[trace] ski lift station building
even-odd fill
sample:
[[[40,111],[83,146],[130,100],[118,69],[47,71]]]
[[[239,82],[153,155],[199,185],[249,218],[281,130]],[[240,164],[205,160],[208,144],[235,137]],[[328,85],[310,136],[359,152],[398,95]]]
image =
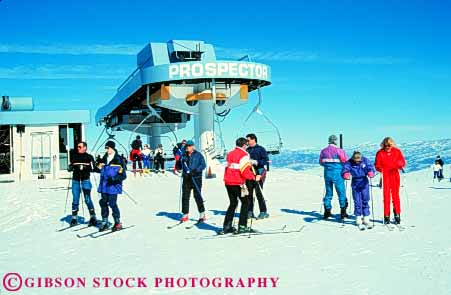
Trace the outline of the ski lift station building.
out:
[[[31,97],[14,97],[2,96],[0,114],[0,177],[14,180],[55,179],[68,176],[67,168],[70,151],[74,149],[79,141],[85,139],[85,124],[90,123],[90,112],[86,110],[42,111],[34,110],[34,105]]]
[[[126,130],[146,135],[151,148],[155,148],[161,142],[161,138],[172,134],[173,141],[178,141],[175,131],[186,127],[189,121],[194,117],[194,140],[205,157],[207,164],[206,173],[210,176],[214,175],[214,167],[218,164],[217,160],[224,156],[224,149],[215,133],[214,123],[220,121],[219,117],[224,118],[231,110],[248,102],[248,92],[257,91],[260,95],[260,88],[271,85],[271,74],[269,65],[252,62],[247,55],[237,60],[217,60],[214,46],[203,41],[189,40],[171,40],[165,43],[149,43],[137,54],[137,67],[118,88],[114,96],[102,107],[96,112],[96,123],[100,124],[113,131],[118,130]]]

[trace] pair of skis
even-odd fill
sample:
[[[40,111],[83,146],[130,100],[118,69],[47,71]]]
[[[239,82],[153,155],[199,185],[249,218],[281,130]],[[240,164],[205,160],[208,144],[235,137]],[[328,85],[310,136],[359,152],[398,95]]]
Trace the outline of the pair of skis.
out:
[[[191,229],[201,224],[207,224],[205,221],[204,221],[199,220],[191,224],[185,226],[185,229]],[[180,226],[180,225],[188,223],[186,222],[182,222],[180,221],[176,223],[171,225],[167,226],[167,229],[173,229]],[[209,223],[209,224],[214,225],[216,224],[214,223]]]
[[[390,231],[395,231],[393,230],[398,229],[400,231],[404,231],[406,228],[403,226],[399,224],[384,224],[385,227]]]
[[[77,238],[85,238],[90,237],[95,239],[98,238],[112,234],[116,233],[135,227],[135,225],[129,225],[131,226],[122,227],[122,229],[114,231],[111,229],[100,232],[101,231],[92,232],[88,234],[83,235],[77,234]]]
[[[301,226],[299,229],[293,230],[286,230],[286,226],[285,224],[282,228],[273,230],[269,230],[261,231],[253,230],[252,232],[234,233],[220,234],[218,233],[214,235],[201,237],[197,239],[203,240],[208,239],[226,238],[239,237],[246,237],[250,238],[252,236],[268,235],[285,234],[298,233],[302,231],[305,227],[305,225]]]

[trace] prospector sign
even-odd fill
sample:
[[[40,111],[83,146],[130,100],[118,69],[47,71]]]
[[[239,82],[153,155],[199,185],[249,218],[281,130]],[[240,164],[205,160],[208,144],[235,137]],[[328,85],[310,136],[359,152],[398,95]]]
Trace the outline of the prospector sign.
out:
[[[197,62],[185,62],[170,64],[168,68],[169,80],[193,79],[210,78],[240,78],[247,79],[270,80],[270,68],[266,65],[257,63],[245,62],[234,62],[221,61],[217,62],[209,62],[205,63]]]

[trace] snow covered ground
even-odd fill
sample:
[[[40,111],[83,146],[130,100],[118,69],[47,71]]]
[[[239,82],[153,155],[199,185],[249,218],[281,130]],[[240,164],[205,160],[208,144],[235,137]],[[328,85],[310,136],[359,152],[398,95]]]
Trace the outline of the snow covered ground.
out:
[[[451,183],[432,184],[431,172],[423,170],[405,175],[402,193],[404,231],[388,231],[380,222],[382,214],[381,191],[374,187],[376,228],[361,232],[348,221],[344,228],[338,221],[320,221],[321,200],[324,188],[320,170],[316,169],[300,172],[278,169],[271,171],[265,189],[265,193],[272,218],[254,223],[254,228],[262,230],[279,228],[285,224],[289,230],[306,226],[301,233],[212,239],[198,239],[212,234],[221,227],[228,202],[221,178],[204,181],[204,194],[209,217],[208,224],[189,229],[182,226],[168,230],[167,226],[177,222],[179,206],[179,178],[173,175],[141,178],[129,175],[124,190],[137,201],[137,206],[123,194],[119,201],[124,226],[135,225],[135,227],[110,235],[95,239],[89,237],[81,239],[75,236],[90,233],[93,229],[59,232],[55,231],[68,224],[60,221],[69,213],[70,201],[65,215],[64,210],[68,180],[13,183],[0,183],[0,275],[16,271],[24,277],[86,277],[90,279],[96,277],[148,277],[148,289],[93,289],[88,284],[87,289],[23,289],[19,294],[105,294],[164,294],[168,293],[189,294],[451,294],[451,224],[448,219],[451,208]],[[173,277],[259,277],[279,277],[277,289],[231,289],[153,288],[153,277]],[[193,199],[191,203],[192,218],[198,218]],[[98,211],[98,196],[94,191],[93,196]],[[338,213],[338,202],[335,197],[334,213]],[[0,284],[0,294],[6,294],[4,286]]]

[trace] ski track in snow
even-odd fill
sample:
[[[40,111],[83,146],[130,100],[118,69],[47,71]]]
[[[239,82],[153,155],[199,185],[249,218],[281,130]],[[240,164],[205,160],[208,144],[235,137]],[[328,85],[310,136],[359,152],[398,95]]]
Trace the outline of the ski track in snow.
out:
[[[67,186],[67,180],[17,183],[1,184],[0,213],[1,248],[0,253],[0,273],[16,271],[29,275],[52,276],[146,276],[150,278],[157,276],[211,277],[218,276],[246,277],[251,276],[280,276],[280,288],[267,290],[187,289],[86,289],[82,294],[162,294],[392,294],[449,294],[451,265],[451,225],[448,220],[448,213],[451,209],[450,195],[451,183],[430,184],[430,170],[409,173],[401,181],[407,181],[401,191],[403,209],[402,220],[406,229],[402,232],[397,229],[390,231],[381,224],[382,208],[381,189],[373,188],[376,221],[375,228],[360,232],[353,224],[354,219],[348,219],[344,227],[333,217],[328,221],[321,220],[324,185],[319,169],[297,172],[286,169],[272,169],[264,189],[271,219],[253,222],[253,227],[258,230],[272,230],[287,225],[287,231],[307,225],[301,233],[288,234],[201,240],[197,238],[213,235],[222,225],[228,200],[220,174],[217,179],[205,180],[203,194],[206,200],[207,222],[186,230],[184,225],[168,230],[167,226],[176,223],[179,216],[179,178],[173,175],[166,177],[128,177],[123,188],[138,202],[137,206],[124,194],[118,200],[124,226],[135,225],[135,227],[96,239],[90,238],[77,239],[76,234],[85,235],[96,231],[90,228],[75,232],[71,229],[61,232],[55,231],[68,225],[63,219],[70,214],[71,193],[64,213],[67,190],[53,189]],[[25,294],[79,294],[75,291],[34,289]],[[195,201],[191,199],[191,219],[198,219]],[[98,195],[93,188],[92,196],[99,216]],[[338,213],[338,199],[334,196],[334,216]],[[84,205],[85,222],[88,218],[87,209]],[[434,185],[443,189],[432,189]]]

